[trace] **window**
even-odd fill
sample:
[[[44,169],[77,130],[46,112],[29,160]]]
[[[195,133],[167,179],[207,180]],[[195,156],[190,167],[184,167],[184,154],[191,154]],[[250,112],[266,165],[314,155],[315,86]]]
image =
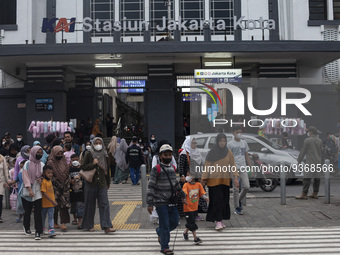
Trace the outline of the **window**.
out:
[[[122,32],[122,36],[139,36],[143,35],[143,33],[139,28],[140,21],[144,21],[144,1],[140,0],[121,0],[120,3],[120,15],[121,15],[120,19],[122,22],[124,18],[126,18],[127,30]]]
[[[340,20],[340,0],[333,0],[333,6],[334,20]]]
[[[204,148],[207,140],[207,137],[203,137],[205,138],[195,138],[197,143],[197,148]]]
[[[0,3],[0,25],[15,25],[16,23],[16,0],[1,0]]]
[[[261,149],[266,147],[263,146],[263,145],[252,139],[246,138],[245,140],[247,143],[249,147],[249,150],[252,152],[261,152]]]
[[[94,20],[98,19],[102,22],[107,20],[112,22],[113,24],[114,20],[114,0],[91,0],[91,16],[92,20]],[[92,29],[92,36],[98,36],[102,37],[107,36],[112,37],[112,31],[104,31],[102,30],[99,32],[94,29],[93,31]]]
[[[203,0],[181,0],[180,3],[180,14],[182,21],[187,20],[187,21],[192,20],[196,20],[200,23],[200,20],[204,20],[204,5]],[[186,31],[182,31],[182,34],[187,35],[202,35],[203,31],[199,29],[199,31],[192,31],[188,30]]]
[[[168,6],[166,5],[166,1],[162,0],[150,0],[150,23],[152,34],[152,36],[160,35],[163,36],[165,35],[167,31],[158,31],[156,30],[156,26],[163,27],[163,17],[166,17],[166,20],[168,20]],[[171,19],[174,19],[174,2],[170,0],[171,4]]]
[[[309,20],[327,20],[327,0],[309,0],[309,11],[310,17],[309,15]]]
[[[218,25],[215,23],[219,20],[223,20],[225,23],[225,30],[219,30],[215,29],[212,34],[219,34],[232,35],[234,31],[233,24],[234,9],[233,4],[234,6],[234,0],[211,0],[210,3],[210,14],[212,19],[213,19],[215,26]]]

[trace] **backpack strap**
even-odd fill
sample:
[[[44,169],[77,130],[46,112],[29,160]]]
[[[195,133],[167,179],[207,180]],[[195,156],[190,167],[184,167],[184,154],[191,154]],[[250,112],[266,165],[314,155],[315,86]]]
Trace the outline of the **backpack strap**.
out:
[[[175,173],[176,171],[176,166],[175,165],[171,165],[174,167]]]
[[[158,164],[156,165],[158,176],[160,176],[161,172],[161,168],[160,164]]]
[[[156,165],[157,171],[158,176],[160,176],[161,172],[161,168],[160,164],[158,164]],[[175,172],[176,172],[176,168],[175,165],[171,165],[174,167]]]

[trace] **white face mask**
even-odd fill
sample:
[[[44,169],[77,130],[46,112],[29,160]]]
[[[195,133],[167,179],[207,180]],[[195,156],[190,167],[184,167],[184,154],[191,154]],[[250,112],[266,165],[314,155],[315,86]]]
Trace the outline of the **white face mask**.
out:
[[[22,138],[17,138],[18,143],[19,142],[22,141]]]
[[[90,150],[91,148],[91,146],[89,144],[87,147],[86,145],[86,150]]]
[[[5,145],[6,142],[2,142],[2,145]]]
[[[307,134],[308,138],[310,135],[310,133],[308,131]]]
[[[77,161],[72,161],[72,166],[77,167],[81,164]]]
[[[239,134],[236,134],[235,138],[240,139],[242,138],[242,134],[241,133],[237,133]]]
[[[99,151],[102,150],[102,145],[96,145],[94,146],[95,150]]]

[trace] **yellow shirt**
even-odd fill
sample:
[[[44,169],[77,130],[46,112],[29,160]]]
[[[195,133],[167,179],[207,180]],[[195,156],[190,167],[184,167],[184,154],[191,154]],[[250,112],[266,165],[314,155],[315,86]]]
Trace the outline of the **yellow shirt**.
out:
[[[41,186],[41,192],[43,192],[47,194],[54,202],[55,200],[55,198],[53,186],[51,180],[48,180],[44,178],[42,181]],[[48,199],[44,197],[44,194],[42,197],[42,208],[45,208],[54,207],[54,205]]]

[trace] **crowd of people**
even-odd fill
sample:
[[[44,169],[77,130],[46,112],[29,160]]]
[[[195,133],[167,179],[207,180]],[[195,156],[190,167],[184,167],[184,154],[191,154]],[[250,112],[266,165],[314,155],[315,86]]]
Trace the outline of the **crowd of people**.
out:
[[[6,132],[2,139],[0,150],[0,223],[4,222],[1,217],[3,200],[6,188],[10,188],[12,194],[16,195],[15,207],[17,217],[16,223],[23,222],[24,233],[31,236],[31,215],[34,215],[35,240],[40,240],[43,233],[51,237],[55,237],[55,230],[68,231],[67,224],[71,223],[81,229],[94,232],[94,220],[97,202],[99,209],[100,225],[103,231],[107,234],[114,231],[111,221],[108,193],[111,183],[118,184],[125,184],[130,177],[132,185],[139,185],[141,164],[151,165],[152,160],[151,156],[157,155],[158,143],[153,134],[149,143],[144,143],[142,138],[133,137],[129,146],[125,140],[113,136],[107,148],[106,147],[99,131],[97,137],[93,134],[80,145],[74,141],[74,134],[67,131],[61,139],[52,134],[45,137],[46,143],[42,145],[40,141],[35,141],[31,146],[24,143],[22,134],[18,134],[15,140],[11,138],[10,133]]]
[[[184,240],[189,240],[189,230],[193,235],[195,245],[204,242],[198,237],[196,221],[204,220],[199,216],[200,212],[206,213],[206,221],[214,222],[216,230],[221,231],[226,227],[225,222],[231,217],[230,194],[230,186],[233,185],[234,214],[243,215],[242,201],[249,189],[249,181],[247,173],[240,171],[241,167],[252,164],[248,154],[249,148],[246,141],[242,139],[242,127],[232,127],[233,139],[227,143],[227,136],[222,133],[217,135],[216,142],[207,155],[204,162],[197,148],[197,141],[193,138],[187,137],[179,151],[178,162],[176,162],[171,144],[167,140],[157,141],[155,135],[151,134],[149,142],[144,142],[142,138],[133,137],[129,146],[125,139],[113,136],[106,149],[102,138],[93,135],[80,146],[73,141],[73,133],[67,131],[62,139],[52,135],[47,136],[45,146],[36,140],[32,147],[24,143],[22,135],[18,134],[15,142],[7,131],[2,141],[1,151],[0,158],[0,206],[1,206],[5,188],[10,187],[17,192],[16,214],[18,223],[22,221],[25,234],[31,235],[30,222],[32,212],[34,216],[35,239],[40,240],[43,233],[51,237],[55,236],[55,229],[59,228],[62,232],[68,230],[67,224],[71,223],[71,216],[73,217],[72,224],[85,231],[94,231],[94,220],[97,202],[99,207],[100,226],[105,233],[116,232],[111,223],[108,190],[111,184],[126,184],[129,178],[132,186],[139,185],[141,164],[147,165],[150,171],[147,195],[148,212],[156,219],[159,225],[156,231],[162,254],[174,254],[169,248],[170,232],[178,226],[180,216],[185,217],[186,223],[183,235]],[[308,136],[298,159],[300,164],[305,155],[309,164],[319,164],[321,160],[322,141],[317,136],[316,127],[309,127]],[[303,179],[303,193],[296,199],[306,199],[309,187],[313,178],[313,194],[308,198],[317,198],[320,181],[319,176],[312,175]],[[233,169],[233,167],[239,171],[216,171],[216,169]],[[0,207],[0,223],[1,219],[2,207]],[[209,196],[206,195],[207,188]]]

